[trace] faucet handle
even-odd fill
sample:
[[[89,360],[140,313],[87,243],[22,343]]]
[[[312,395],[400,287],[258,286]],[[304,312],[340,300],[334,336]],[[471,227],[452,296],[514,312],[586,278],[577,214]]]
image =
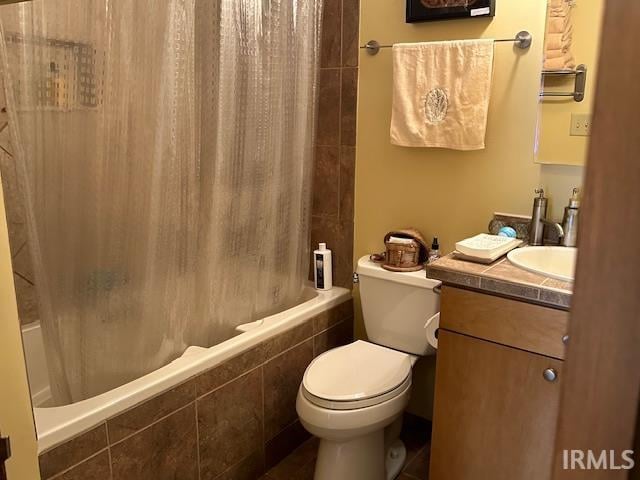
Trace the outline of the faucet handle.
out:
[[[572,189],[572,195],[569,201],[569,203],[568,207],[574,209],[575,209],[579,208],[580,204],[579,197],[580,189],[576,187]]]
[[[544,189],[541,187],[534,190],[534,191],[538,196],[538,198],[543,198],[544,196]]]

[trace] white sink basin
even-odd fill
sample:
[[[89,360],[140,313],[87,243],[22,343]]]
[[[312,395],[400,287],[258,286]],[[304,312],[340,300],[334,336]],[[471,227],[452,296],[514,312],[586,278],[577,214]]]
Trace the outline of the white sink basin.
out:
[[[507,257],[509,261],[518,267],[526,270],[556,279],[570,282],[574,280],[575,265],[577,252],[577,248],[549,246],[541,246],[539,247],[526,247],[514,249],[508,253]]]

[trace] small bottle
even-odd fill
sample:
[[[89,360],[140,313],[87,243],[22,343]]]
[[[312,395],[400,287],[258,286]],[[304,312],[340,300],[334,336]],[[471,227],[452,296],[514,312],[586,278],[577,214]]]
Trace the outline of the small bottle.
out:
[[[314,251],[314,274],[315,288],[318,290],[330,290],[332,287],[332,251],[326,248],[326,243],[320,243],[318,249]]]
[[[428,259],[428,263],[431,263],[435,261],[439,258],[440,258],[440,249],[437,237],[434,237],[433,240],[429,254]]]

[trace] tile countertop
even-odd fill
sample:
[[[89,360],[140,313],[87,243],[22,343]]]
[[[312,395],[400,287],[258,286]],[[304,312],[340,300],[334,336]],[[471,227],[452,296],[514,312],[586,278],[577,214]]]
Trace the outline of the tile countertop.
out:
[[[427,277],[439,280],[448,285],[465,287],[484,292],[503,295],[521,300],[561,309],[569,310],[573,287],[573,283],[561,281],[541,275],[529,272],[515,266],[504,256],[490,264],[479,264],[455,258],[453,254],[449,254],[426,266],[426,273]]]

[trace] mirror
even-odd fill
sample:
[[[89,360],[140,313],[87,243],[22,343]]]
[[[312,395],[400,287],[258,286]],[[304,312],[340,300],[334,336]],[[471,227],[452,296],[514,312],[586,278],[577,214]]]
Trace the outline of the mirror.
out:
[[[549,0],[544,52],[545,56],[541,84],[541,90],[535,158],[536,163],[562,165],[584,165],[586,160],[593,103],[602,17],[605,0]]]

